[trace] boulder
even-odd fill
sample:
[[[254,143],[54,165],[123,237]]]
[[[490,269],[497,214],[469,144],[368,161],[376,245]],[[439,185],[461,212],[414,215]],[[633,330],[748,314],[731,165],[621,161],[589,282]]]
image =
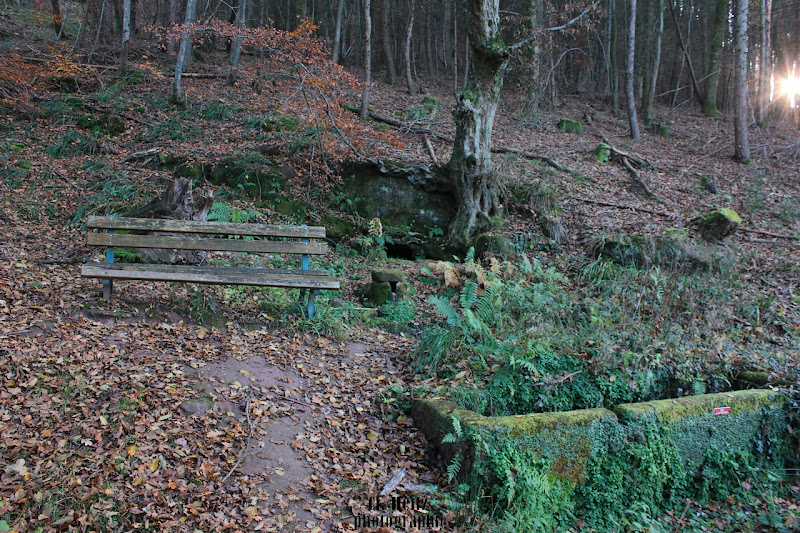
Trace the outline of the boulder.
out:
[[[512,249],[509,241],[501,235],[483,234],[476,239],[474,247],[476,257],[481,257],[484,253],[489,252],[500,258],[505,258],[510,254]]]
[[[734,233],[738,228],[741,223],[741,218],[734,210],[726,208],[721,208],[712,211],[703,216],[697,217],[692,220],[697,226],[699,232],[703,239],[710,242],[720,242]]]
[[[371,274],[373,283],[382,283],[386,282],[392,284],[400,283],[405,280],[404,272],[400,269],[380,269],[378,270],[373,270]]]

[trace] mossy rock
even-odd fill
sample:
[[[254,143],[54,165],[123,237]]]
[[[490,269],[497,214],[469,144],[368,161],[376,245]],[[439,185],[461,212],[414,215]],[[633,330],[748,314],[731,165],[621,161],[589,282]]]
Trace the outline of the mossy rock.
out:
[[[392,301],[392,288],[389,282],[374,283],[374,282],[369,285],[366,295],[366,299],[373,304],[378,307]]]
[[[489,252],[500,258],[504,258],[511,254],[512,248],[510,242],[503,235],[490,234],[479,235],[474,244],[475,252],[476,257],[481,257],[484,253]]]
[[[113,136],[119,135],[125,131],[125,125],[122,119],[115,115],[107,113],[98,117],[92,114],[86,114],[80,117],[77,122],[78,127],[85,129],[97,134]]]
[[[558,128],[560,131],[568,133],[581,134],[583,133],[583,126],[581,122],[565,118],[560,120],[558,124]]]
[[[720,208],[692,220],[696,224],[701,237],[705,240],[711,242],[719,242],[734,234],[741,223],[741,219],[737,213],[733,210],[728,208]]]
[[[387,282],[391,284],[395,284],[405,280],[405,273],[400,269],[397,268],[393,269],[378,269],[372,271],[371,276],[373,283],[382,283]]]
[[[669,126],[658,121],[654,121],[649,123],[648,130],[649,128],[650,133],[657,135],[666,139],[670,138]]]
[[[306,213],[310,210],[310,205],[300,200],[283,196],[276,196],[274,201],[271,204],[271,208],[275,211],[285,216],[297,218],[305,218]]]
[[[197,180],[205,176],[205,171],[203,166],[199,165],[195,166],[190,164],[185,163],[179,165],[176,170],[177,174],[181,176]]]
[[[24,170],[29,170],[33,168],[33,164],[30,162],[26,160],[18,160],[15,164],[15,166]]]
[[[326,236],[331,240],[339,242],[355,234],[355,226],[347,220],[331,214],[324,214],[321,218],[321,223],[326,229]]]
[[[595,149],[593,153],[597,162],[602,164],[608,162],[610,158],[611,154],[611,147],[604,143],[600,143]]]
[[[282,132],[280,131],[292,132],[298,130],[299,124],[297,120],[291,117],[279,114],[270,114],[265,116],[262,123],[262,129],[267,132]]]
[[[594,246],[593,251],[596,257],[605,257],[625,266],[634,266],[638,268],[646,268],[652,265],[658,265],[673,271],[722,271],[729,270],[735,266],[735,254],[726,247],[700,242],[680,233],[675,234],[655,237],[644,235],[630,235],[608,240],[603,240]]]
[[[742,371],[737,377],[738,380],[745,383],[750,385],[763,386],[767,385],[769,381],[769,373],[762,371],[747,370],[749,371]]]

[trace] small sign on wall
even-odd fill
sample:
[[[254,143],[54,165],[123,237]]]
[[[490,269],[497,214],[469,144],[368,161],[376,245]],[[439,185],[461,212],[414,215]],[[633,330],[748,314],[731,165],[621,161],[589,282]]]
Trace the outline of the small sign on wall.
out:
[[[730,414],[731,409],[728,405],[724,407],[720,407],[714,408],[713,413],[715,415],[723,415]]]

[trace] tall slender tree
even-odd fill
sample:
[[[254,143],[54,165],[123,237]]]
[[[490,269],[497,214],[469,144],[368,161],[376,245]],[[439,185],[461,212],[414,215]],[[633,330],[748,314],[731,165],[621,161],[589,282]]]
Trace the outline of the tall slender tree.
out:
[[[412,76],[412,41],[415,18],[415,0],[408,0],[409,12],[409,17],[405,40],[404,51],[405,75],[409,94],[415,95],[416,91]]]
[[[365,23],[364,36],[365,85],[362,94],[360,118],[366,119],[369,113],[370,87],[372,80],[372,40],[371,36],[372,32],[371,0],[364,0],[364,19]]]
[[[772,17],[772,0],[761,0],[760,4],[761,26],[761,42],[759,59],[758,105],[757,110],[758,120],[760,124],[765,124],[768,120],[769,104],[770,98],[772,67],[771,33]]]
[[[131,0],[123,0],[123,14],[122,37],[122,44],[121,48],[119,74],[125,74],[128,69],[128,53],[131,30]]]
[[[177,58],[173,83],[173,93],[172,97],[173,101],[177,103],[181,102],[183,95],[181,84],[181,79],[186,58],[192,43],[192,32],[191,27],[194,23],[196,12],[197,0],[187,0],[186,10],[185,15],[183,33]]]
[[[335,24],[334,37],[332,48],[332,60],[335,64],[339,62],[341,48],[342,32],[342,27],[344,18],[345,0],[339,0],[337,8],[337,12]]]
[[[750,159],[750,153],[748,129],[747,99],[748,95],[747,88],[748,22],[748,11],[749,7],[748,0],[735,0],[735,18],[734,22],[736,54],[735,65],[735,108],[734,123],[735,145],[734,160],[744,163]]]
[[[382,46],[387,69],[387,74],[388,82],[393,85],[397,83],[397,74],[392,45],[392,33],[390,29],[390,4],[391,0],[384,0],[382,5],[381,20]]]
[[[230,57],[231,65],[227,81],[228,85],[232,85],[236,82],[238,75],[238,69],[241,53],[241,47],[243,39],[241,35],[236,35],[233,40]],[[245,25],[247,6],[247,0],[239,0],[239,5],[236,13],[235,24],[237,28],[241,28]]]
[[[708,70],[705,83],[705,92],[702,107],[703,113],[709,116],[716,117],[721,116],[717,107],[717,97],[719,80],[720,60],[727,26],[729,10],[729,0],[716,0],[710,49],[709,53]]]
[[[626,95],[631,138],[633,142],[639,142],[640,137],[636,109],[636,105],[634,93],[634,70],[635,50],[636,16],[637,4],[636,0],[630,0],[628,23],[628,36],[626,62]]]

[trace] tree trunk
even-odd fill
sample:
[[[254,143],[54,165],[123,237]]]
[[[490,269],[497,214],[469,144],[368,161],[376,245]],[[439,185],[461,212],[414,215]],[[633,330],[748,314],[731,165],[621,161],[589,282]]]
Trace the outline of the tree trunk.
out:
[[[332,54],[332,60],[334,63],[338,63],[340,58],[342,29],[344,14],[345,0],[339,0],[337,10],[334,34],[334,38]]]
[[[231,66],[227,82],[231,87],[235,83],[238,77],[238,72],[237,74],[241,53],[242,35],[237,34],[233,40],[231,54]],[[237,28],[241,30],[244,26],[246,18],[247,0],[239,0],[239,7],[237,11],[235,24]]]
[[[411,48],[413,32],[413,28],[415,19],[415,0],[409,0],[409,20],[407,28],[404,50],[404,55],[405,71],[408,90],[410,95],[415,95],[416,92],[412,77],[411,54]]]
[[[190,179],[181,177],[170,181],[161,197],[124,215],[129,217],[205,221],[213,204],[213,192],[209,189],[199,189],[197,196],[193,195],[193,185]],[[205,259],[206,251],[152,249],[145,248],[136,250],[142,254],[143,262],[199,264]]]
[[[383,0],[381,18],[383,49],[384,56],[386,61],[388,82],[394,86],[397,82],[397,74],[396,67],[392,50],[392,33],[390,30],[390,0]]]
[[[59,4],[59,0],[51,0],[52,11],[53,23],[54,30],[57,37],[61,37],[64,22],[62,16]]]
[[[728,0],[716,0],[715,12],[713,23],[713,31],[709,55],[709,63],[708,72],[705,85],[705,97],[703,101],[702,111],[705,115],[713,117],[719,117],[721,115],[717,107],[717,98],[719,79],[720,61],[724,39],[728,22]]]
[[[768,120],[770,96],[770,82],[772,70],[771,28],[772,18],[772,0],[761,0],[760,8],[762,25],[761,32],[761,42],[759,68],[758,120],[761,125],[766,124]]]
[[[194,23],[197,0],[187,0],[187,4],[184,23],[184,30],[179,49],[176,63],[173,87],[173,93],[172,98],[174,102],[179,103],[183,96],[181,88],[181,78],[186,58],[188,51],[192,44],[192,32],[187,28]]]
[[[747,103],[747,69],[748,35],[747,31],[748,19],[748,0],[735,0],[735,18],[734,22],[736,55],[735,64],[735,90],[736,88],[734,125],[735,133],[735,151],[734,160],[744,163],[750,159],[750,154],[748,130]]]
[[[492,218],[502,216],[499,203],[497,179],[492,170],[491,151],[492,128],[502,86],[504,73],[509,59],[509,52],[502,39],[499,26],[499,0],[467,0],[467,33],[471,49],[472,65],[465,90],[457,95],[453,112],[456,130],[453,152],[448,164],[456,195],[457,212],[449,231],[449,240],[456,245],[466,246],[476,232],[492,226]]]
[[[177,23],[177,18],[178,14],[179,4],[178,0],[169,0],[168,22],[170,27]],[[169,39],[167,44],[169,52],[177,52],[176,40]]]
[[[661,57],[661,49],[664,20],[664,0],[657,0],[656,4],[657,8],[655,32],[653,38],[653,55],[649,66],[648,75],[643,88],[642,103],[642,113],[646,121],[650,120],[653,101],[657,86]]]
[[[123,7],[122,41],[119,74],[124,75],[128,69],[128,53],[131,30],[131,0],[124,0]]]
[[[365,85],[362,94],[360,118],[366,120],[368,117],[368,113],[370,94],[370,87],[372,74],[372,42],[371,35],[372,31],[371,4],[371,0],[364,0],[364,4],[365,36],[364,40],[365,44],[365,56],[364,60],[365,64]]]
[[[630,0],[628,38],[626,64],[626,95],[629,119],[631,138],[633,142],[639,142],[639,131],[634,93],[634,70],[635,48],[636,12],[636,0]]]
[[[680,45],[686,60],[694,92],[699,102],[703,102],[704,100],[702,93],[701,93],[689,50],[687,44],[684,40],[680,27],[674,5],[674,0],[668,0],[677,35],[678,35]]]

